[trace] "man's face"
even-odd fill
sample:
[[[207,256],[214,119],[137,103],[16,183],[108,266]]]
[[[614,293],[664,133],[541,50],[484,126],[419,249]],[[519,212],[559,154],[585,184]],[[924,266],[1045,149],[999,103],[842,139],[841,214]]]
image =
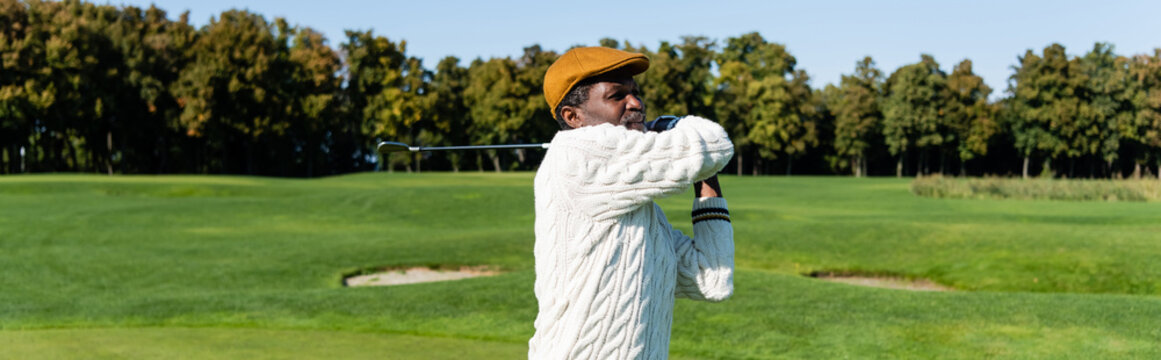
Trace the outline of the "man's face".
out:
[[[590,88],[587,102],[580,104],[576,115],[579,126],[592,126],[606,123],[624,127],[634,130],[645,131],[644,122],[646,117],[645,106],[640,97],[640,92],[637,84],[631,77],[622,76],[618,77],[599,78]]]

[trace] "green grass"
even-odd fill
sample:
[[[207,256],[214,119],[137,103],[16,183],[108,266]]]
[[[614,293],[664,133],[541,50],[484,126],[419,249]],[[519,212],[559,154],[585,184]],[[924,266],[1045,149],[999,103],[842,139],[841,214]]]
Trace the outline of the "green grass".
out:
[[[523,355],[536,313],[533,283],[531,174],[362,174],[314,180],[198,176],[130,177],[50,175],[0,177],[0,358],[457,358],[467,351],[475,358],[511,358]],[[678,300],[671,351],[675,358],[1161,358],[1161,203],[933,199],[910,195],[908,179],[726,177],[721,180],[735,221],[738,271],[734,298],[718,305]],[[371,268],[412,265],[491,265],[507,271],[501,276],[395,287],[342,288],[341,275]],[[800,275],[826,269],[927,278],[962,291],[934,293],[867,288],[823,282]],[[660,201],[673,223],[689,232],[689,193]]]
[[[527,349],[519,344],[462,339],[423,337],[406,335],[355,333],[342,331],[242,329],[223,330],[215,328],[111,328],[107,329],[64,329],[0,332],[0,358],[22,359],[41,358],[132,359],[385,359],[413,358],[418,359],[518,358],[525,356]]]

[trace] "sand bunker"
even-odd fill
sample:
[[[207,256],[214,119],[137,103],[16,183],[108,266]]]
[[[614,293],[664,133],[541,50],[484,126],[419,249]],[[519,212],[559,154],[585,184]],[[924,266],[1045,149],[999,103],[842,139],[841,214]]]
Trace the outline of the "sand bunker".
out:
[[[807,275],[821,280],[861,286],[916,291],[954,291],[954,289],[931,281],[926,279],[907,279],[902,277],[880,276],[874,276],[828,272],[815,272]]]
[[[349,287],[362,286],[384,286],[431,282],[456,280],[475,277],[496,275],[500,272],[483,267],[462,267],[458,270],[439,270],[426,267],[414,267],[403,269],[390,269],[379,272],[368,274],[348,277],[344,279],[344,285]]]

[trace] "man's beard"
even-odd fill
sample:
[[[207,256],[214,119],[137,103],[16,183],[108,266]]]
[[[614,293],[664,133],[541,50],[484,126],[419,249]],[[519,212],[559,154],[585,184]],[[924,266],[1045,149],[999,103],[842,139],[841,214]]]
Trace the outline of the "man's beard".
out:
[[[622,117],[620,122],[621,124],[636,123],[643,123],[645,120],[645,114],[644,110],[637,111],[635,110],[626,112]]]

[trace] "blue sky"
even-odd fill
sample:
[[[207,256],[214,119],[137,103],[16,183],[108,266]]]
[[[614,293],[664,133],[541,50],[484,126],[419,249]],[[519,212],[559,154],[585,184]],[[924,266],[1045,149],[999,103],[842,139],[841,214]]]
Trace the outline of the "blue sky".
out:
[[[546,49],[561,51],[575,44],[595,45],[601,37],[610,37],[655,49],[661,40],[676,42],[684,35],[703,35],[723,43],[726,38],[758,30],[769,41],[784,44],[813,79],[812,86],[820,88],[852,72],[856,61],[870,54],[886,75],[900,66],[918,61],[921,53],[932,54],[947,72],[962,59],[971,58],[975,70],[994,90],[992,97],[1002,96],[1011,68],[1026,49],[1040,50],[1054,41],[1065,45],[1071,55],[1083,55],[1098,41],[1111,42],[1122,55],[1149,53],[1161,46],[1161,1],[944,1],[720,1],[716,3],[688,1],[598,1],[576,2],[525,1],[313,1],[138,0],[109,3],[148,6],[151,2],[168,11],[172,19],[187,9],[195,26],[201,26],[223,10],[242,7],[271,18],[284,17],[291,23],[322,31],[334,46],[343,41],[343,29],[370,29],[393,40],[406,39],[408,53],[422,58],[429,69],[445,55],[456,55],[465,64],[476,57],[517,56],[526,45],[539,44]]]

